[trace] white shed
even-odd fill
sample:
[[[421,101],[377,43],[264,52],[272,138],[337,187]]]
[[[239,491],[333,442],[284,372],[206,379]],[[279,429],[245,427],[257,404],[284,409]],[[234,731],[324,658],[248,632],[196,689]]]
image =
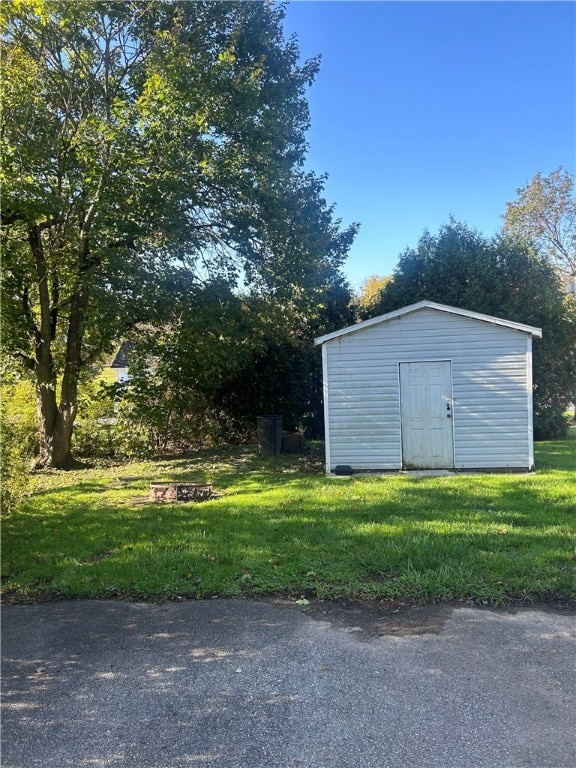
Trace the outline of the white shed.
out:
[[[533,468],[532,373],[532,337],[542,337],[541,329],[482,314],[427,301],[423,301],[320,337],[314,343],[322,346],[326,453],[326,470],[331,473],[340,464],[355,470],[437,469],[442,468],[527,470]]]

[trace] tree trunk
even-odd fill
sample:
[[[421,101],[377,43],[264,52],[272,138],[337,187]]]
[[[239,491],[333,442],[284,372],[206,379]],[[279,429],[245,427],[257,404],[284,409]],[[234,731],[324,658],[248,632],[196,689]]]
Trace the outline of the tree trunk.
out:
[[[78,407],[78,383],[80,368],[80,355],[85,297],[78,294],[72,297],[70,318],[68,326],[66,358],[59,401],[56,396],[56,377],[52,375],[42,382],[42,371],[39,365],[36,370],[37,380],[37,396],[40,433],[40,454],[36,467],[64,469],[76,468],[83,465],[73,458],[71,446],[73,429]]]
[[[59,406],[57,410],[55,419],[50,428],[43,418],[40,419],[40,453],[36,464],[37,468],[71,469],[82,465],[73,458],[71,450],[71,442],[73,425],[76,414],[76,407],[63,408]]]
[[[81,352],[85,326],[85,318],[88,296],[84,274],[88,268],[88,221],[81,230],[79,250],[79,276],[77,290],[71,294],[66,337],[66,349],[59,404],[56,391],[57,380],[52,351],[52,343],[56,335],[56,324],[58,320],[57,295],[50,297],[47,265],[45,259],[40,227],[30,227],[28,240],[35,259],[38,277],[40,308],[40,328],[31,328],[35,341],[35,357],[34,364],[40,437],[40,452],[36,467],[41,468],[70,469],[82,465],[74,460],[71,450],[72,434],[78,406],[78,384],[80,372],[83,364]],[[58,293],[58,284],[52,281],[53,293]],[[94,215],[91,207],[90,216]]]
[[[52,372],[37,365],[36,372],[37,382],[36,386],[38,418],[40,437],[40,450],[38,459],[36,463],[37,468],[69,469],[80,466],[73,458],[71,450],[72,431],[77,411],[77,380],[70,380],[70,376],[65,375],[62,384],[62,391],[59,405],[56,396],[56,379]]]

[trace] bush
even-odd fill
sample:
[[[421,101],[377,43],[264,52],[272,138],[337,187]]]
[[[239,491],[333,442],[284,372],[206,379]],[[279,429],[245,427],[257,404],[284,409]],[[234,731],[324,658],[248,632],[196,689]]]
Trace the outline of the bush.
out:
[[[73,442],[75,454],[83,458],[124,460],[150,457],[155,453],[156,445],[154,429],[138,416],[142,416],[136,412],[129,396],[130,389],[127,385],[109,382],[104,375],[100,374],[85,384],[81,391],[78,411],[79,415],[75,424]]]
[[[86,458],[107,458],[115,456],[114,421],[114,399],[111,387],[105,383],[103,379],[97,376],[88,382],[81,388],[78,406],[78,416],[75,423],[73,438],[74,451],[78,456]]]
[[[0,457],[2,477],[0,499],[2,514],[13,512],[28,494],[32,459],[38,448],[38,430],[34,388],[31,382],[22,381],[17,383],[5,384],[2,388],[2,397],[0,405]]]
[[[21,436],[16,424],[3,418],[1,428],[1,444],[0,453],[1,459],[2,479],[0,497],[1,514],[13,512],[27,495],[29,487],[31,456],[23,448]]]
[[[557,407],[551,405],[547,407],[541,407],[538,412],[534,412],[534,440],[546,440],[561,439],[567,436],[568,430],[568,423],[564,415]]]

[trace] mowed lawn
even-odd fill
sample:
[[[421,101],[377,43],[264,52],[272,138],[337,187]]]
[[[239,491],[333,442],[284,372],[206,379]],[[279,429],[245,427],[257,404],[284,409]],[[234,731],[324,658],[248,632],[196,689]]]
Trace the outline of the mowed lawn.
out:
[[[572,428],[570,439],[537,444],[537,472],[528,475],[462,474],[445,477],[420,477],[398,474],[331,479],[323,475],[322,446],[316,445],[305,455],[259,458],[255,449],[240,448],[221,452],[204,452],[187,459],[138,463],[113,468],[36,474],[33,494],[20,510],[2,521],[2,567],[4,600],[21,602],[69,598],[165,599],[278,595],[300,598],[431,601],[465,600],[490,605],[535,601],[574,601],[576,597],[576,428]],[[149,482],[164,479],[213,483],[219,497],[203,502],[157,504],[147,501]]]

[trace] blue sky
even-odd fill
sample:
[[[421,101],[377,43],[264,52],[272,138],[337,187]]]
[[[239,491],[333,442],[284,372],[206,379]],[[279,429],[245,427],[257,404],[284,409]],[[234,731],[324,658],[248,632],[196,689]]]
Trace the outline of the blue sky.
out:
[[[344,225],[357,220],[362,227],[343,270],[355,288],[370,274],[391,274],[402,250],[416,244],[425,227],[435,233],[451,215],[490,236],[500,229],[507,201],[538,171],[547,174],[561,165],[574,174],[576,162],[576,5],[572,2],[435,2],[368,2],[320,0],[297,0],[288,5],[284,27],[286,36],[296,33],[303,59],[322,54],[321,72],[308,92],[312,124],[309,134],[308,166],[318,173],[328,173],[326,196]]]

